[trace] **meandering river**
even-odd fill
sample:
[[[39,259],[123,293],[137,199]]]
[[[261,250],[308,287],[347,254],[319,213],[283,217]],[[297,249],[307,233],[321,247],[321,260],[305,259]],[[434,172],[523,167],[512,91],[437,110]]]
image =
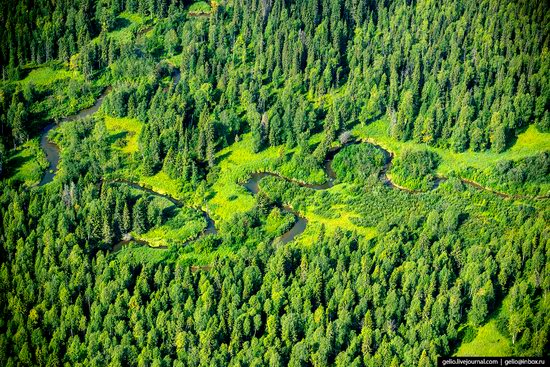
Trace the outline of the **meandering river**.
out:
[[[56,128],[61,124],[65,122],[83,118],[90,116],[97,112],[101,106],[106,95],[110,92],[111,88],[110,87],[105,89],[98,99],[96,101],[92,107],[85,109],[74,115],[64,118],[58,123],[50,123],[42,130],[40,138],[40,144],[46,155],[47,161],[49,162],[49,166],[39,185],[42,186],[52,181],[56,174],[59,161],[59,147],[48,139],[48,133],[52,130]]]
[[[287,243],[291,241],[296,237],[305,231],[307,224],[307,219],[305,218],[288,206],[283,205],[282,208],[283,211],[293,214],[297,219],[297,220],[294,224],[289,230],[279,237],[279,239],[283,244]],[[269,176],[282,177],[276,174],[265,172],[263,173],[256,173],[252,174],[250,179],[242,185],[255,196],[260,191],[259,186],[259,181],[264,177]]]
[[[386,158],[386,162],[380,171],[379,179],[386,185],[392,188],[412,193],[421,193],[398,185],[388,177],[387,173],[390,169],[393,159],[393,154],[376,144],[360,140],[354,140],[331,150],[327,153],[324,168],[327,179],[323,184],[311,184],[284,177],[276,173],[268,172],[253,173],[247,182],[242,185],[255,196],[259,191],[259,181],[265,176],[273,176],[301,186],[315,190],[325,190],[334,186],[336,175],[332,168],[332,163],[335,156],[342,148],[352,144],[370,144],[382,151]],[[64,118],[58,123],[50,123],[41,131],[40,143],[49,163],[49,167],[38,186],[43,186],[54,179],[59,161],[59,147],[48,139],[49,132],[65,122],[83,118],[90,116],[97,112],[101,106],[106,95],[110,92],[111,88],[107,87],[101,94],[92,107],[85,109],[74,115]],[[288,243],[306,230],[308,220],[288,206],[282,206],[282,210],[294,215],[297,219],[293,226],[278,239],[283,243]],[[183,203],[168,195],[164,195],[130,181],[118,181],[153,195],[160,196],[168,200],[178,207],[182,207]],[[198,209],[202,212],[207,223],[207,228],[194,239],[207,235],[217,234],[215,224],[211,217],[204,210]],[[504,198],[522,198],[492,190],[466,179],[460,179],[463,183],[478,189],[490,192]],[[173,72],[174,85],[178,83],[181,77],[179,69],[175,68]],[[437,177],[434,183],[434,189],[438,187],[447,177]],[[119,250],[123,244],[131,241],[122,241],[115,245],[114,250]],[[133,241],[147,246],[148,242],[133,239]],[[538,197],[535,199],[545,199],[548,197]],[[164,247],[154,247],[160,249]]]

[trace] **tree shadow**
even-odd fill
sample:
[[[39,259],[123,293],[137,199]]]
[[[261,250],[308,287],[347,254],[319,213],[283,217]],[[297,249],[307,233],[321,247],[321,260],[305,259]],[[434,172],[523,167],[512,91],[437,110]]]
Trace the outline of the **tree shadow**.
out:
[[[523,133],[528,129],[531,124],[526,124],[526,125],[519,127],[515,130],[511,130],[507,129],[506,132],[506,143],[504,151],[506,151],[513,147],[517,142],[518,138],[519,135]]]
[[[128,27],[131,23],[128,19],[120,17],[117,17],[114,22],[114,25],[113,30],[119,30]]]
[[[209,192],[205,197],[206,200],[208,201],[213,199],[216,194],[215,192]]]
[[[459,226],[466,222],[466,221],[469,217],[469,214],[467,213],[460,213],[458,217],[458,224]]]
[[[179,209],[175,204],[163,209],[162,216],[163,218],[162,223],[165,224],[168,220],[172,218],[178,213]]]
[[[123,139],[127,137],[128,136],[128,132],[126,131],[122,131],[117,133],[116,133],[109,136],[108,140],[109,144],[113,144],[119,140],[119,139]]]
[[[224,160],[224,159],[229,157],[232,153],[231,152],[228,152],[224,153],[220,155],[216,158],[216,162],[217,160],[218,162]]]
[[[6,163],[6,175],[9,176],[13,175],[17,170],[17,169],[21,167],[26,163],[32,160],[32,156],[26,156],[22,157],[20,156],[14,155],[8,159]]]

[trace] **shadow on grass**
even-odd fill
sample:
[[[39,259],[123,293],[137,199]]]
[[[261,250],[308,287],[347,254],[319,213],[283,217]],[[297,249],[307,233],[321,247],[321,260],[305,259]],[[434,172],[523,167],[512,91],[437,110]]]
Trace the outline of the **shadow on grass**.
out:
[[[128,132],[126,131],[121,131],[123,132],[116,133],[109,136],[108,140],[109,144],[113,144],[119,140],[120,139],[124,139],[128,136]]]
[[[23,157],[15,155],[8,159],[6,167],[6,172],[7,176],[11,176],[11,175],[15,174],[16,171],[26,163],[32,160],[32,156],[25,156]]]
[[[225,153],[218,156],[216,159],[218,162],[224,160],[224,159],[229,157],[229,156],[233,153],[228,151],[228,152]]]
[[[118,17],[115,19],[113,31],[114,30],[118,30],[123,29],[129,26],[132,23],[127,19],[119,17]]]
[[[164,225],[178,214],[180,209],[175,205],[171,205],[170,207],[165,208],[162,212],[162,225]],[[171,228],[174,229],[176,228]]]

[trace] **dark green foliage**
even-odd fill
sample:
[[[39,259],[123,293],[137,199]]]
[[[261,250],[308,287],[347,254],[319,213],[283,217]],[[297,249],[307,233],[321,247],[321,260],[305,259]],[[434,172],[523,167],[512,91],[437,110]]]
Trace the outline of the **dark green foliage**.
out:
[[[440,161],[439,157],[436,153],[429,151],[410,150],[404,152],[400,157],[395,160],[391,170],[392,177],[395,176],[399,183],[412,189],[426,190],[431,188],[435,179],[435,173]]]
[[[136,66],[152,61],[156,62],[162,53],[168,55],[181,50],[183,93],[186,103],[167,103],[188,110],[195,120],[204,108],[208,106],[208,115],[218,113],[216,105],[231,110],[241,103],[255,140],[255,150],[283,142],[293,147],[299,135],[293,120],[308,92],[313,97],[331,94],[344,85],[333,114],[339,123],[334,132],[356,122],[367,123],[385,113],[390,117],[392,135],[401,140],[412,139],[451,148],[457,151],[492,149],[499,152],[507,148],[519,130],[533,122],[546,132],[548,123],[548,96],[544,88],[550,76],[543,49],[549,45],[544,26],[548,9],[546,2],[502,3],[493,0],[446,2],[440,6],[416,4],[345,2],[337,5],[328,0],[317,2],[275,2],[268,5],[256,0],[251,4],[219,4],[212,18],[183,21],[181,11],[188,4],[180,1],[153,0],[145,2],[99,1],[66,4],[41,1],[32,5],[26,1],[15,4],[4,1],[0,7],[5,10],[0,36],[3,40],[0,58],[4,74],[10,74],[28,61],[68,60],[71,55],[79,54],[77,64],[87,79],[93,79],[108,66],[115,80],[121,80],[119,73],[135,74]],[[117,28],[118,14],[126,10],[160,18],[159,30],[136,47],[113,40],[106,32]],[[119,117],[137,101],[128,102],[135,91],[130,91],[125,99],[116,94],[113,112]],[[248,8],[263,10],[255,17]],[[334,107],[321,104],[324,113]],[[307,125],[304,131],[320,127]],[[180,110],[171,116],[182,116]],[[400,37],[386,37],[397,33]]]
[[[484,186],[494,188],[498,191],[512,193],[527,193],[534,196],[540,195],[544,196],[548,193],[543,189],[550,184],[550,152],[542,152],[537,155],[514,161],[503,160],[492,166],[483,172],[472,169],[466,172],[469,177]]]
[[[344,148],[335,156],[331,166],[335,173],[337,178],[341,181],[363,181],[372,176],[377,176],[384,165],[387,158],[381,150],[369,144],[358,144],[356,145],[350,145]]]
[[[151,249],[132,248],[114,255],[107,252],[129,232],[140,234],[164,223],[173,212],[160,207],[147,195],[138,195],[121,185],[110,185],[107,180],[123,168],[132,176],[151,176],[162,170],[191,194],[208,192],[216,174],[216,152],[238,140],[243,133],[252,133],[254,153],[278,144],[297,149],[295,155],[280,154],[296,178],[306,178],[323,164],[335,140],[357,124],[366,124],[386,114],[393,137],[452,149],[501,152],[509,147],[518,133],[533,123],[542,131],[549,131],[548,2],[475,1],[405,2],[333,0],[220,1],[209,17],[186,17],[187,1],[148,0],[22,1],[0,0],[0,67],[4,83],[0,92],[0,174],[5,155],[3,147],[18,146],[38,133],[42,121],[65,116],[89,104],[102,86],[113,85],[101,112],[112,116],[137,118],[142,124],[137,154],[124,158],[110,146],[109,134],[101,117],[68,122],[53,137],[62,148],[59,176],[45,187],[26,189],[0,182],[0,365],[182,365],[336,365],[340,366],[433,365],[437,355],[452,355],[463,337],[458,331],[462,324],[481,325],[505,300],[498,324],[518,355],[548,355],[549,316],[548,307],[548,204],[506,201],[485,192],[473,191],[452,178],[435,192],[415,195],[383,186],[376,179],[386,159],[380,150],[366,144],[346,146],[334,159],[333,170],[356,193],[345,198],[353,225],[376,228],[377,236],[370,240],[332,228],[311,239],[311,247],[279,244],[276,238],[291,227],[296,217],[277,208],[285,202],[301,213],[313,208],[334,219],[337,188],[320,193],[274,177],[265,178],[253,209],[222,220],[219,236],[206,236],[184,247],[153,254]],[[548,152],[524,160],[499,164],[490,172],[491,184],[510,189],[548,183]],[[408,151],[395,161],[390,174],[405,186],[424,190],[432,187],[439,157],[430,151]],[[36,64],[72,61],[84,78],[55,84],[46,89],[15,85]],[[133,28],[128,40],[116,41],[110,32],[119,28],[121,11],[137,12],[155,26],[144,36]],[[192,273],[193,255],[208,255],[222,247],[233,255],[215,259],[208,267]],[[317,146],[309,146],[308,139],[321,131]],[[164,59],[177,54],[181,65],[173,65]]]
[[[524,183],[550,183],[550,152],[543,152],[536,156],[530,157],[517,161],[503,161],[498,163],[494,168],[492,174],[493,177],[497,178],[500,184],[508,184],[512,186],[520,186]]]
[[[0,177],[3,177],[3,173],[5,169],[5,164],[7,159],[6,155],[6,151],[4,146],[2,142],[0,140]]]
[[[87,240],[81,226],[93,216],[93,206],[99,206],[98,215],[118,217],[117,211],[133,201],[122,186],[103,187],[100,194],[92,184],[86,187],[68,185],[65,191],[66,200],[47,199],[47,193],[20,193],[4,187],[0,197],[2,216],[12,218],[1,226],[3,263],[0,267],[1,292],[0,361],[4,364],[36,365],[44,360],[91,365],[118,360],[125,364],[154,363],[161,360],[191,365],[199,362],[268,364],[278,359],[282,364],[305,363],[348,366],[353,361],[359,365],[400,365],[433,364],[436,355],[452,353],[458,338],[472,338],[457,331],[462,322],[483,323],[495,307],[495,300],[505,291],[509,293],[501,322],[519,354],[540,355],[548,351],[548,316],[539,305],[537,295],[548,293],[548,284],[536,279],[544,279],[545,215],[490,199],[487,206],[507,218],[506,225],[490,220],[482,233],[478,219],[463,219],[483,215],[473,206],[460,204],[460,199],[450,196],[438,200],[418,198],[395,209],[402,213],[386,217],[387,230],[373,241],[365,241],[351,234],[338,231],[332,236],[321,236],[310,249],[283,246],[279,248],[257,242],[254,251],[244,246],[233,260],[219,258],[207,269],[192,273],[187,263],[157,260],[145,262],[122,253],[115,258],[93,248],[93,238]],[[195,243],[197,251],[212,251],[218,244],[214,237]],[[147,200],[138,197],[133,210],[140,212]],[[508,238],[503,235],[511,226],[518,235]],[[374,201],[367,194],[362,200],[366,203]],[[487,202],[488,196],[480,192],[480,200]],[[27,206],[34,208],[26,213],[21,209]],[[72,228],[72,233],[64,235],[66,228]]]

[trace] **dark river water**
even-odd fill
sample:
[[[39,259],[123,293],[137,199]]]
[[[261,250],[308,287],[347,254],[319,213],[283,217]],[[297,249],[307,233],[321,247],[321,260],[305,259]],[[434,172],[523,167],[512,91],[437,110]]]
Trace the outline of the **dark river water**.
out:
[[[46,155],[49,166],[38,186],[42,186],[52,181],[56,173],[59,160],[59,147],[48,139],[48,133],[53,129],[57,128],[58,124],[54,123],[50,123],[42,130],[40,138],[40,144]],[[92,115],[98,111],[102,104],[105,96],[110,92],[110,88],[107,88],[96,101],[92,107],[85,109],[74,115],[65,118],[60,121],[59,124],[69,121],[71,121]]]
[[[283,206],[282,210],[295,216],[297,220],[294,224],[289,230],[279,237],[279,240],[284,244],[285,244],[291,241],[296,237],[305,231],[307,224],[307,219],[299,215],[298,213],[287,206]],[[282,178],[282,177],[276,174],[265,172],[261,173],[253,173],[250,179],[242,185],[255,196],[259,191],[259,181],[264,177],[268,176],[272,176]]]
[[[259,191],[259,181],[266,176],[277,177],[304,187],[316,190],[325,190],[331,188],[334,184],[336,177],[331,165],[335,155],[344,147],[351,144],[366,143],[359,140],[355,140],[336,148],[331,149],[328,153],[324,164],[324,168],[327,179],[323,184],[310,184],[283,177],[275,173],[265,172],[253,173],[250,178],[243,186],[255,196]],[[48,139],[48,133],[59,126],[55,123],[50,123],[41,131],[40,144],[46,155],[49,166],[39,185],[45,185],[53,180],[57,171],[59,160],[59,147]],[[294,215],[297,219],[293,226],[278,239],[283,243],[288,243],[304,232],[308,222],[305,218],[288,206],[283,206],[282,210]],[[383,152],[386,157],[386,162],[380,173],[380,180],[385,184],[390,187],[412,193],[418,192],[397,185],[391,181],[387,175],[392,163],[394,155],[375,144],[371,144]],[[105,90],[91,107],[83,110],[76,114],[62,119],[59,124],[93,115],[99,110],[106,95],[111,91],[110,87]],[[158,193],[150,189],[128,181],[118,181],[154,195],[164,197],[178,207],[184,206],[181,202],[172,197]],[[198,237],[217,233],[214,221],[206,212],[201,210],[207,223],[207,227]],[[178,83],[181,77],[180,69],[175,68],[173,72],[174,85]],[[462,178],[462,182],[476,188],[486,190],[487,189],[476,183]],[[130,241],[122,241],[114,246],[113,250],[117,251]],[[435,181],[434,188],[438,187],[440,183],[447,178],[439,177]],[[505,199],[513,196],[489,190]],[[147,246],[147,242],[133,239],[132,241]],[[159,250],[164,247],[154,247]]]

